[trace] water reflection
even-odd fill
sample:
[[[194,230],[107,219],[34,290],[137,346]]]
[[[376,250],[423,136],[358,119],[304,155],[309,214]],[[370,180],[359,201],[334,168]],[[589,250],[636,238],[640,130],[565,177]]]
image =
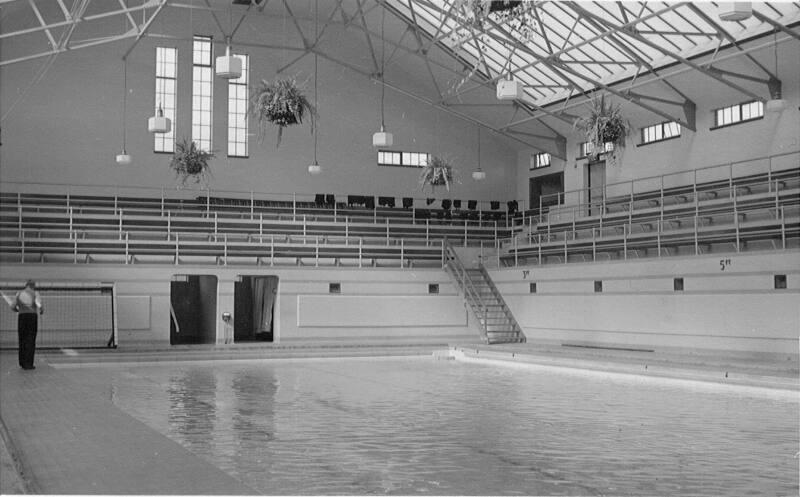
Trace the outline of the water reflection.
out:
[[[114,399],[122,408],[264,494],[589,495],[798,495],[797,451],[800,438],[797,425],[800,403],[710,390],[695,391],[673,386],[616,383],[605,380],[438,361],[396,360],[271,363],[215,363],[193,367],[155,366],[110,370],[111,383],[118,386]]]
[[[209,450],[212,446],[214,432],[217,421],[217,407],[216,403],[217,385],[217,380],[214,369],[195,367],[179,371],[170,377],[167,385],[168,413],[168,428],[170,433],[175,435],[180,442],[198,450]]]

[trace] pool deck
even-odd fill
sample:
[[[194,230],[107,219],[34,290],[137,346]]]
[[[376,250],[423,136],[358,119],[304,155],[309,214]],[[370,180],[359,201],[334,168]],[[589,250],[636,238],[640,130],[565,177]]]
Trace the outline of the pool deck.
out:
[[[749,355],[646,351],[556,344],[476,345],[385,345],[331,344],[319,346],[204,346],[161,349],[64,351],[37,351],[36,370],[24,371],[18,367],[16,351],[0,351],[0,429],[3,445],[0,449],[0,493],[68,494],[231,495],[256,494],[251,488],[120,410],[108,399],[62,374],[59,368],[102,363],[125,363],[198,360],[265,359],[269,360],[305,358],[433,355],[450,360],[456,351],[470,357],[562,367],[676,378],[795,391],[800,392],[797,354],[753,356]]]

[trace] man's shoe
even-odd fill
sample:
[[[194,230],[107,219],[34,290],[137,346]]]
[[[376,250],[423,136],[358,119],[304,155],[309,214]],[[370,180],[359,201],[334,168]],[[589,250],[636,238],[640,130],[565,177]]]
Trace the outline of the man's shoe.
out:
[[[30,370],[35,369],[35,366],[31,365],[33,366],[23,366],[22,369],[26,370]]]

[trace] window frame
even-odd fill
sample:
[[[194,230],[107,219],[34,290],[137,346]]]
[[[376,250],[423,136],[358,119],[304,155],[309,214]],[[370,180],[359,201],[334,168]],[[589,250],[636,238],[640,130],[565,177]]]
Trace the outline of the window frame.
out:
[[[171,128],[169,133],[155,133],[153,140],[153,152],[161,154],[173,154],[175,150],[176,130],[178,73],[178,48],[167,46],[155,46],[155,65],[154,116],[160,105],[165,117],[169,118],[171,122]],[[168,73],[165,68],[170,63],[159,58],[161,51],[171,50],[174,54],[174,57],[172,77],[158,74],[163,70]],[[169,96],[173,97],[173,107],[165,106],[164,99]],[[164,88],[167,81],[171,81],[173,90],[170,94]],[[168,142],[172,147],[164,147]]]
[[[213,151],[213,114],[214,74],[213,67],[214,59],[213,36],[194,34],[192,40],[192,91],[191,138],[196,145],[198,149],[209,152]],[[203,61],[198,62],[198,51],[196,47],[198,42],[207,43],[209,48],[208,53],[208,64]],[[208,95],[203,95],[202,89],[199,96],[195,90],[196,86],[208,82]],[[208,130],[207,148],[205,144],[206,140],[202,137],[204,128]],[[206,112],[208,116],[208,124],[203,124],[203,116]],[[200,50],[199,56],[203,57],[206,51]],[[208,109],[203,105],[207,99]],[[199,109],[195,103],[199,103]]]
[[[712,110],[712,114],[713,124],[710,128],[711,131],[763,119],[765,115],[764,101],[756,100],[750,100],[733,105],[717,108]],[[760,112],[760,114],[755,117],[742,118],[744,111],[746,105],[748,107],[754,104],[758,104]],[[724,124],[719,124],[719,113],[722,112],[724,117],[726,111],[730,113],[732,121]],[[736,114],[736,120],[734,120],[734,111]]]
[[[420,168],[424,167],[431,158],[433,154],[422,152],[409,152],[396,150],[378,149],[376,158],[378,166],[393,167],[399,167]],[[399,154],[399,159],[400,163],[388,162],[381,162],[382,154]],[[410,162],[414,162],[410,156],[412,153],[419,158],[425,157],[425,164],[423,164],[421,160],[417,160],[417,164],[405,164],[404,161],[408,158]]]
[[[579,154],[577,159],[584,159],[588,157],[587,149],[586,151],[587,146],[590,142],[586,141],[579,143]],[[605,142],[604,145],[605,150],[598,155],[597,157],[604,156],[610,152],[613,152],[615,148],[614,142]]]
[[[231,54],[234,56],[242,59],[242,73],[240,77],[228,80],[227,116],[228,120],[226,129],[227,131],[227,157],[232,158],[249,158],[249,117],[247,107],[249,103],[249,81],[250,67],[248,54]],[[238,111],[231,112],[231,105],[244,101],[243,127],[237,126],[235,120],[237,116],[243,116]],[[231,141],[231,132],[235,134],[243,128],[244,134],[244,143],[237,140]],[[244,98],[239,98],[238,95],[232,97],[232,93],[238,93],[242,86],[243,88]],[[239,144],[244,146],[244,154],[238,154],[236,148]],[[233,142],[234,149],[232,154],[231,146]]]
[[[640,143],[636,146],[644,146],[680,138],[682,135],[682,131],[683,127],[676,121],[665,121],[640,128]],[[650,129],[656,129],[660,130],[660,138],[655,139],[648,141],[645,140],[646,131]],[[668,137],[666,136],[667,126],[673,124],[677,125],[679,133]]]
[[[540,152],[531,155],[531,162],[529,170],[533,171],[549,167],[552,165],[552,155],[547,152]],[[547,159],[546,164],[543,164],[541,160],[545,158]]]

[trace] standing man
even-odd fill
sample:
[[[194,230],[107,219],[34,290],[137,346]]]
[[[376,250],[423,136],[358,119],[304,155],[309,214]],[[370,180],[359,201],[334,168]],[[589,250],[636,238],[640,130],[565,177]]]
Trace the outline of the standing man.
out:
[[[35,369],[34,363],[35,345],[36,337],[38,329],[38,314],[43,314],[43,308],[39,292],[35,290],[35,282],[29,279],[26,283],[25,288],[16,294],[16,300],[12,310],[19,313],[18,320],[19,364],[23,369],[28,370]]]

